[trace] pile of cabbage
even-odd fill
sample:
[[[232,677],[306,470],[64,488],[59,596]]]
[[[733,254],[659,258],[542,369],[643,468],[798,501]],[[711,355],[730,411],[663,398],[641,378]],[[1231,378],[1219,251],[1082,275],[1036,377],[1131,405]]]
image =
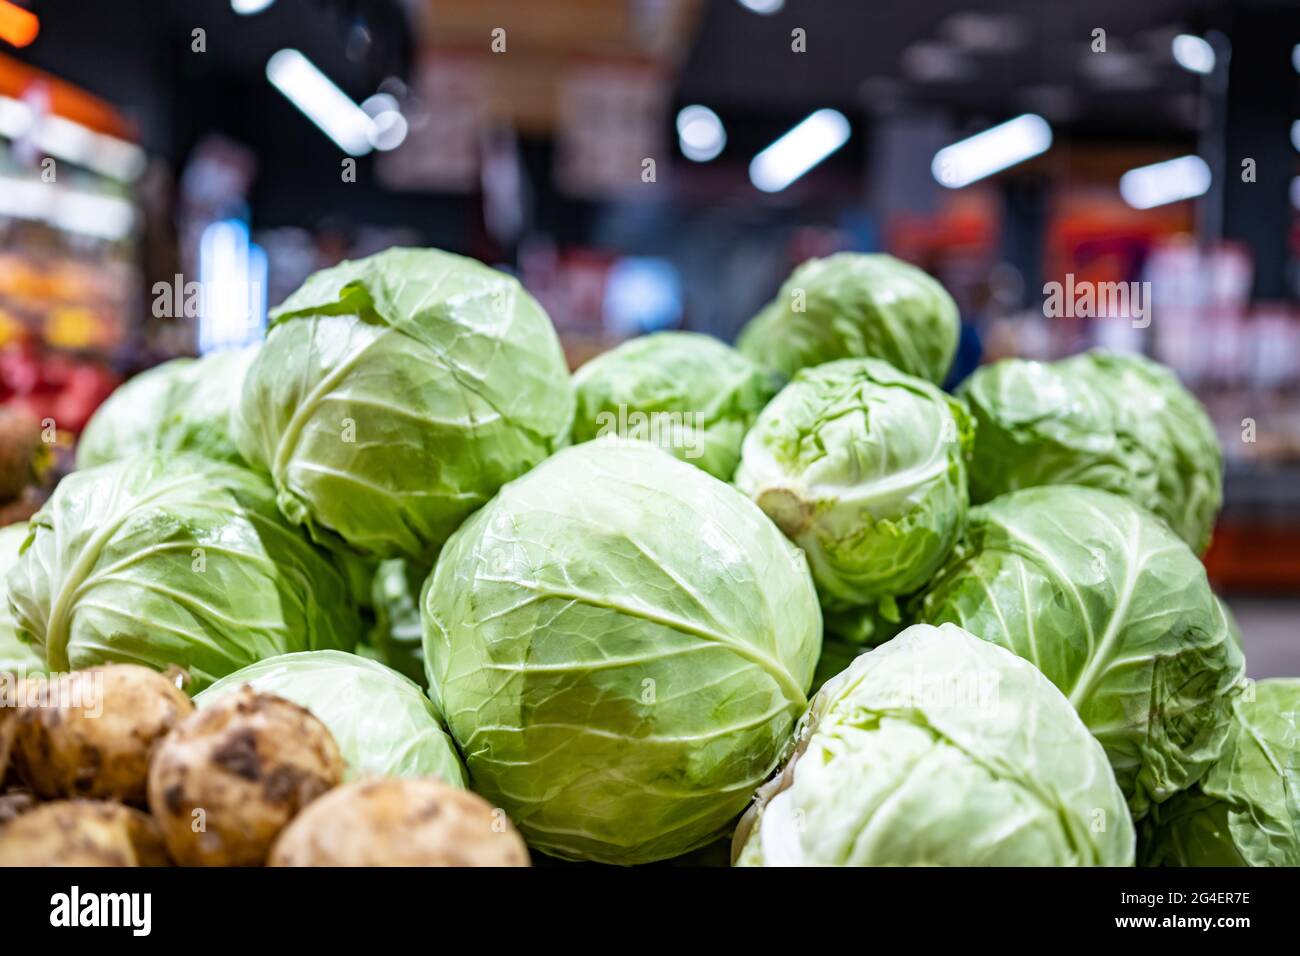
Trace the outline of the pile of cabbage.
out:
[[[542,859],[626,864],[708,860],[723,846],[737,865],[1300,865],[1300,680],[1247,681],[1239,634],[1200,564],[1221,500],[1222,453],[1205,412],[1168,371],[1139,356],[1087,353],[1054,363],[1007,361],[982,368],[953,394],[944,391],[959,332],[956,304],[935,279],[886,255],[841,254],[801,265],[731,346],[695,333],[669,332],[630,341],[570,374],[549,316],[512,277],[438,250],[395,249],[318,272],[273,312],[267,341],[247,352],[168,363],[125,384],[87,426],[77,464],[27,526],[0,530],[6,599],[0,627],[0,670],[31,674],[126,660],[177,675],[201,707],[247,683],[305,705],[330,726],[353,775],[434,775],[479,792],[507,815]]]

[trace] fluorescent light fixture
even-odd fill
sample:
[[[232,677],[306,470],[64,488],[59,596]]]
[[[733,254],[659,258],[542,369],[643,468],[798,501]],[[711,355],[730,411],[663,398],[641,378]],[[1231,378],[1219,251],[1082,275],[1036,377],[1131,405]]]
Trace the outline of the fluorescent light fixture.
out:
[[[231,0],[231,7],[236,14],[247,16],[253,15],[261,12],[268,8],[273,4],[274,0]]]
[[[754,186],[762,191],[772,193],[783,190],[845,144],[850,136],[850,125],[844,115],[833,109],[822,109],[813,113],[755,156],[749,167],[749,176]]]
[[[1216,57],[1215,52],[1211,44],[1203,38],[1188,34],[1179,34],[1172,39],[1172,54],[1175,61],[1184,69],[1197,74],[1210,74],[1215,67]]]
[[[370,139],[372,123],[371,118],[297,49],[285,48],[272,55],[267,63],[266,72],[269,81],[346,153],[352,156],[365,155],[373,149]]]
[[[1298,151],[1300,151],[1300,120],[1297,120],[1292,123],[1290,130],[1290,137],[1293,147]]]
[[[1300,211],[1300,176],[1296,176],[1291,181],[1289,188],[1289,195],[1292,206],[1298,211]]]
[[[0,177],[0,215],[34,221],[41,221],[63,230],[108,240],[121,239],[131,231],[135,221],[135,209],[129,201],[123,198],[70,189],[61,185],[11,177]]]
[[[1300,73],[1300,44],[1296,44],[1292,50],[1291,60],[1294,70],[1298,73]]]
[[[1190,155],[1130,170],[1122,175],[1119,182],[1120,193],[1125,202],[1136,209],[1147,209],[1174,202],[1197,197],[1207,192],[1211,184],[1211,172],[1205,161],[1198,156]]]
[[[737,0],[741,5],[752,12],[764,15],[770,15],[778,12],[785,6],[785,0]]]
[[[931,170],[934,177],[942,186],[955,189],[960,188],[1043,153],[1052,145],[1052,132],[1049,123],[1038,114],[1027,113],[939,150],[932,159]]]
[[[132,181],[144,171],[147,156],[139,146],[113,136],[96,132],[81,124],[57,115],[38,116],[26,102],[0,95],[0,136],[15,140],[29,138],[39,151],[49,156],[91,169],[103,175],[122,181]]]
[[[725,147],[726,135],[724,127],[716,113],[707,107],[699,105],[692,105],[684,108],[677,114],[676,125],[681,151],[686,158],[696,162],[707,162],[717,157]]]

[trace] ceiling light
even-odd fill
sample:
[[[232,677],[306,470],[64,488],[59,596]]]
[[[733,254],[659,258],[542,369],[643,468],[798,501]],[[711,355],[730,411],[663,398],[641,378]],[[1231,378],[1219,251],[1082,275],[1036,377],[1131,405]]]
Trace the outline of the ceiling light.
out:
[[[934,156],[931,166],[932,174],[939,183],[949,188],[960,188],[1045,152],[1052,144],[1052,129],[1044,118],[1036,114],[1027,113],[939,150]]]
[[[783,190],[842,146],[849,139],[850,127],[848,121],[841,113],[833,109],[821,109],[810,115],[754,157],[749,168],[750,179],[754,186],[765,192],[777,192]]]
[[[1197,197],[1207,192],[1211,184],[1211,172],[1205,161],[1198,156],[1190,155],[1133,169],[1123,174],[1119,182],[1120,193],[1125,202],[1136,209],[1147,209],[1174,202]]]
[[[716,113],[707,107],[696,105],[684,107],[677,115],[676,126],[681,151],[686,158],[696,162],[707,162],[717,157],[726,145],[726,135],[724,127]]]
[[[1213,71],[1216,60],[1215,51],[1209,42],[1200,37],[1188,34],[1179,34],[1172,39],[1172,54],[1176,62],[1184,69],[1199,74],[1208,74]]]
[[[266,74],[270,82],[346,153],[353,156],[365,155],[371,151],[371,118],[308,59],[296,49],[282,49],[271,56],[267,63]]]

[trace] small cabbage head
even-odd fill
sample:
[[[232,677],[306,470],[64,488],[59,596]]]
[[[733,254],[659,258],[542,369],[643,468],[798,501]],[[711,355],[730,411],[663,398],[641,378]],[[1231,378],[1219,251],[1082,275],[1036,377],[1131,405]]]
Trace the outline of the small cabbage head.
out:
[[[1063,695],[1031,664],[948,623],[939,627],[916,624],[885,645],[859,657],[818,692],[781,773],[761,789],[737,831],[734,844],[738,866],[861,866],[906,865],[995,866],[1131,866],[1134,854],[1134,827],[1103,751]]]
[[[1232,729],[1221,758],[1196,786],[1155,808],[1143,827],[1141,856],[1144,865],[1208,866],[1300,866],[1300,678],[1262,680],[1250,685],[1235,699]]]
[[[1099,488],[1125,496],[1165,519],[1173,530],[1199,554],[1206,548],[1222,499],[1222,454],[1212,422],[1196,398],[1183,388],[1171,371],[1141,356],[1089,352],[1053,364],[1009,358],[977,370],[958,391],[968,403],[977,426],[971,472],[971,497],[977,504],[1016,489],[1048,484],[1075,484]]]
[[[474,261],[434,250],[396,248],[316,273],[272,313],[272,329],[246,379],[236,437],[246,459],[272,476],[281,512],[321,543],[345,542],[358,552],[380,558],[405,557],[431,565],[439,547],[467,515],[484,504],[502,484],[526,471],[568,441],[574,400],[561,344],[544,310],[514,278]]]
[[[426,660],[433,697],[464,754],[474,788],[506,812],[533,846],[550,855],[618,864],[644,863],[688,853],[725,834],[757,785],[771,773],[802,712],[821,644],[821,618],[804,557],[752,503],[728,485],[644,442],[603,438],[564,450],[513,483],[467,521],[448,543],[422,593]]]
[[[956,354],[960,331],[958,308],[943,286],[920,269],[885,254],[840,253],[829,257],[806,261],[791,274],[774,299],[743,328],[737,343],[739,350],[759,364],[776,370],[788,379],[801,368],[849,357],[879,357],[908,374],[942,385]]]
[[[108,662],[134,663],[163,670],[176,665],[189,673],[191,693],[257,660],[292,651],[353,647],[361,627],[344,581],[332,563],[277,512],[274,492],[265,478],[246,469],[194,454],[152,454],[138,456],[67,475],[33,519],[19,558],[6,579],[19,636],[37,646],[52,671],[80,669]]]
[[[459,757],[434,707],[418,685],[382,664],[342,651],[317,651],[286,654],[257,662],[219,680],[194,698],[200,709],[250,684],[256,691],[278,695],[308,709],[330,729],[347,764],[346,780],[371,775],[402,777],[436,776],[456,787],[465,787],[465,773]]]
[[[757,415],[777,390],[775,377],[726,344],[706,335],[687,332],[665,332],[632,339],[586,363],[574,376],[577,406],[572,435],[575,444],[607,434],[650,441],[669,453],[725,481],[730,481],[739,461],[741,441]]]
[[[734,482],[806,553],[828,622],[841,612],[868,609],[855,619],[882,624],[900,620],[895,599],[923,587],[947,557],[964,525],[968,503],[965,458],[972,436],[964,406],[931,384],[874,359],[846,359],[803,370],[765,408],[744,441],[742,461]],[[876,608],[882,621],[872,622]],[[857,642],[872,643],[867,634]]]
[[[30,673],[42,673],[46,670],[43,658],[32,645],[20,640],[8,600],[5,579],[10,569],[17,563],[20,549],[28,534],[28,525],[24,522],[0,528],[0,673],[11,673],[20,677]]]
[[[77,445],[77,468],[87,468],[150,451],[192,451],[217,460],[243,463],[233,438],[234,420],[245,375],[257,352],[257,345],[238,350],[212,353],[199,359],[177,358],[143,372],[120,386],[96,411],[80,435]]]
[[[1243,655],[1197,556],[1160,520],[1128,500],[1097,489],[1074,486],[1042,486],[1008,494],[971,510],[965,535],[931,585],[913,602],[913,618],[935,624],[949,621],[1032,662],[1065,694],[1106,750],[1135,818],[1199,780],[1218,759],[1230,726],[1231,694],[1244,673]]]

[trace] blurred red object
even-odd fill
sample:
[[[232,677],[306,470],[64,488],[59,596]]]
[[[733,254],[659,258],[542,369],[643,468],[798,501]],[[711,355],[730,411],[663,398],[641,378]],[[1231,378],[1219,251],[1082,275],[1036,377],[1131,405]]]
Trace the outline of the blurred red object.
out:
[[[34,343],[29,342],[0,349],[0,403],[24,409],[39,421],[52,420],[55,428],[76,433],[82,429],[95,410],[120,382],[120,377],[99,364],[66,354],[43,352]]]

